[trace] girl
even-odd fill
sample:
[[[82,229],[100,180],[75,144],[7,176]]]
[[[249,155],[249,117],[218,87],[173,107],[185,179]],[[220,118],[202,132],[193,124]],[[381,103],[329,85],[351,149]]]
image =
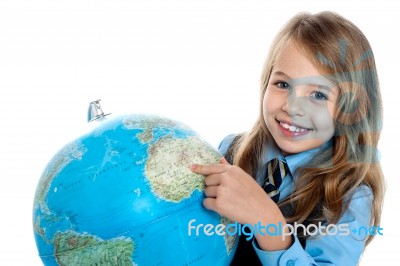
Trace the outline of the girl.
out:
[[[220,145],[220,151],[231,160],[232,165],[224,158],[216,165],[191,165],[191,171],[205,176],[205,195],[204,206],[238,223],[263,226],[253,228],[254,239],[248,242],[242,236],[232,264],[239,265],[356,265],[364,248],[371,240],[374,234],[381,233],[379,226],[384,189],[384,182],[376,148],[382,123],[382,104],[374,59],[369,43],[363,34],[354,24],[337,14],[330,12],[324,12],[317,14],[298,14],[279,32],[272,45],[262,73],[261,88],[260,115],[254,127],[246,133],[225,138]]]

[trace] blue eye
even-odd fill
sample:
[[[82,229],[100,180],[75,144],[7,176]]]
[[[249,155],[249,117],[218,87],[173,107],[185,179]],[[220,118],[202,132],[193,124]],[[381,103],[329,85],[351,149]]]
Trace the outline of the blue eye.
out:
[[[328,100],[327,94],[326,96],[324,93],[316,91],[316,92],[313,93],[312,96],[313,97],[318,100]]]
[[[280,82],[276,82],[275,84],[278,88],[285,89],[290,89],[290,85],[288,83],[279,81]]]

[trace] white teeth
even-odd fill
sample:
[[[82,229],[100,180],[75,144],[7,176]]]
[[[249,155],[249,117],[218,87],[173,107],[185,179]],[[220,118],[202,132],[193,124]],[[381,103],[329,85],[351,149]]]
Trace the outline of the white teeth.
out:
[[[303,132],[307,131],[307,129],[298,127],[291,125],[288,124],[283,122],[280,122],[280,124],[283,128],[287,129],[292,132],[297,132],[295,133]]]

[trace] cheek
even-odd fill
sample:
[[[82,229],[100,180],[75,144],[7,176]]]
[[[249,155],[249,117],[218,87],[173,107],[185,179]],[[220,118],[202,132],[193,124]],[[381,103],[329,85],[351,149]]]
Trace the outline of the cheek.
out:
[[[270,90],[269,91],[267,87],[267,89],[264,95],[263,102],[263,113],[265,117],[269,114],[273,112],[277,107],[276,108],[277,102],[278,101],[274,101],[272,96]]]
[[[263,98],[262,109],[263,115],[265,120],[266,117],[269,112],[268,96],[268,92],[266,91]]]
[[[335,125],[334,120],[331,113],[328,108],[324,110],[320,110],[319,112],[315,112],[313,116],[313,122],[316,127],[320,133],[329,135],[333,135],[335,129]]]

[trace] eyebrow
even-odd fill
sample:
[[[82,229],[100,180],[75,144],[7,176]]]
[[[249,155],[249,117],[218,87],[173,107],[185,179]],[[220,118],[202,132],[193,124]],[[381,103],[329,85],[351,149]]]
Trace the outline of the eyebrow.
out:
[[[294,81],[299,80],[301,80],[306,81],[310,79],[316,84],[314,84],[310,82],[301,82],[301,84],[306,84],[306,83],[318,86],[318,88],[323,89],[328,91],[334,95],[337,95],[333,92],[332,88],[334,84],[328,84],[324,82],[315,82],[317,81],[316,78],[321,78],[321,77],[331,83],[334,83],[330,76],[324,77],[326,76],[320,75],[322,76],[314,76],[303,78],[296,78],[294,79],[285,73],[279,70],[272,72],[271,76],[272,75],[281,76]]]
[[[290,78],[288,75],[281,71],[275,71],[271,74],[273,75],[284,76]]]

